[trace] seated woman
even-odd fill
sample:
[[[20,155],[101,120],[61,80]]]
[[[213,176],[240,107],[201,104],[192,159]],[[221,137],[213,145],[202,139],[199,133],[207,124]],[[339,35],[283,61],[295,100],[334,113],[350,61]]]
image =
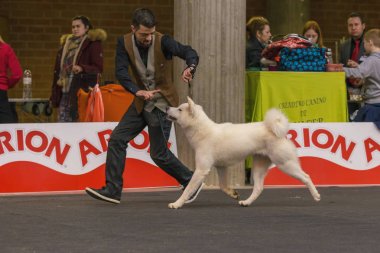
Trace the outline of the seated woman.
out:
[[[306,22],[303,28],[302,35],[307,38],[315,45],[316,45],[321,48],[324,47],[322,33],[319,24],[315,21],[311,20]]]
[[[253,16],[247,23],[246,27],[248,34],[248,38],[246,48],[246,68],[260,68],[261,64],[260,61],[262,57],[261,54],[263,50],[267,45],[270,41],[271,35],[270,29],[269,22],[266,18],[259,16]]]

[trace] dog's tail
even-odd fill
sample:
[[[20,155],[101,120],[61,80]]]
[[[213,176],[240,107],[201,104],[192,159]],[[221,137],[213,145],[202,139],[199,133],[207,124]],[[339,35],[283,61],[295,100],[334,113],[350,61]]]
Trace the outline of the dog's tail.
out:
[[[289,127],[289,123],[287,117],[279,110],[274,108],[267,111],[267,112],[265,116],[264,123],[267,128],[277,136],[277,137],[282,138],[286,137]]]

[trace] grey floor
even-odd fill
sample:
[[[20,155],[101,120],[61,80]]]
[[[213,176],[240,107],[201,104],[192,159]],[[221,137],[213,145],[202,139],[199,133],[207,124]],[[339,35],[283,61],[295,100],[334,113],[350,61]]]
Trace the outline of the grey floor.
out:
[[[322,196],[322,201],[318,203],[314,202],[306,188],[278,189],[265,189],[261,196],[252,206],[245,208],[238,206],[236,202],[217,190],[203,190],[195,202],[179,210],[169,210],[166,205],[177,198],[181,191],[129,192],[123,194],[121,204],[117,205],[105,203],[92,199],[85,194],[73,195],[38,196],[0,196],[0,252],[129,252],[292,252],[319,252],[380,252],[380,187],[345,188],[327,187],[318,188]],[[250,190],[238,190],[244,199],[250,194]]]

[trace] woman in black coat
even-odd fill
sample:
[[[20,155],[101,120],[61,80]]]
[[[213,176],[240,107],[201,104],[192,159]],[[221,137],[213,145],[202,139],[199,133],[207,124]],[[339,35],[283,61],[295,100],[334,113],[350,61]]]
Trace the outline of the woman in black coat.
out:
[[[248,34],[248,38],[246,48],[246,68],[260,68],[261,66],[260,61],[262,57],[261,54],[263,50],[269,42],[271,35],[270,29],[269,22],[266,18],[259,16],[254,16],[248,21],[246,26]]]

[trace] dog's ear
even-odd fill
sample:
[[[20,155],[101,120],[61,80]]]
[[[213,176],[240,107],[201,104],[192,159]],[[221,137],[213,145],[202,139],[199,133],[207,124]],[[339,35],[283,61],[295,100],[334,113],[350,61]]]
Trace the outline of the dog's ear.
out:
[[[188,96],[187,95],[187,100],[190,105],[190,103],[194,104],[194,101]]]
[[[191,98],[189,97],[187,97],[188,102],[189,106],[190,113],[193,115],[194,115],[195,104]]]

